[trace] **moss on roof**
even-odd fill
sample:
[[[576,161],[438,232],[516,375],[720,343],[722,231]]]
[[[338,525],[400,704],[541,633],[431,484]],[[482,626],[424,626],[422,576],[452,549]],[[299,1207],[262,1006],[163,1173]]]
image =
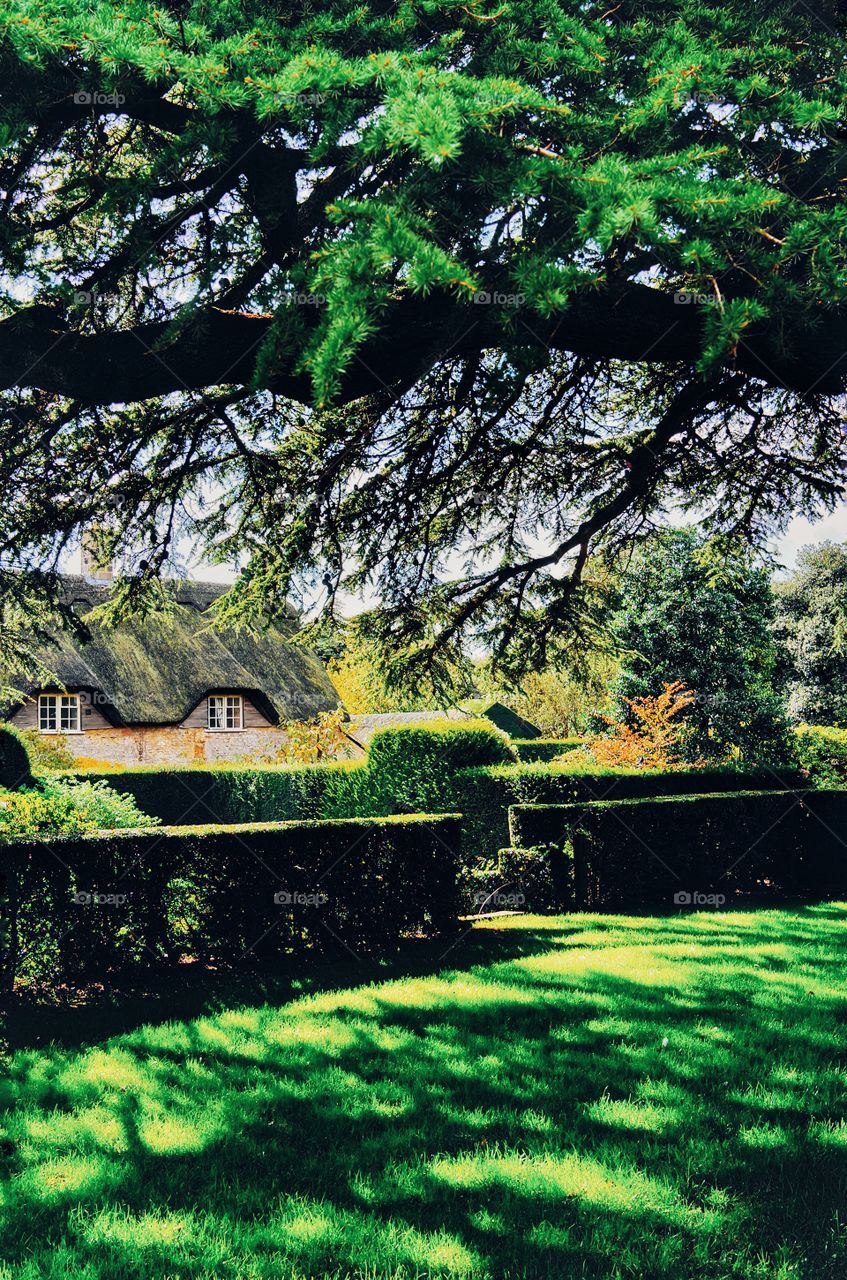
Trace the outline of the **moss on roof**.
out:
[[[173,608],[109,627],[91,613],[108,598],[109,585],[69,576],[64,581],[67,596],[91,635],[87,642],[65,631],[41,647],[40,658],[64,688],[92,690],[105,717],[123,725],[160,725],[180,723],[210,691],[240,692],[248,696],[271,721],[308,718],[338,705],[338,697],[319,658],[312,652],[290,640],[296,629],[293,614],[258,632],[210,631],[208,609],[226,588],[210,583],[172,583]],[[22,693],[18,705],[42,687],[7,671],[6,681]],[[9,715],[15,706],[6,704],[1,713]]]

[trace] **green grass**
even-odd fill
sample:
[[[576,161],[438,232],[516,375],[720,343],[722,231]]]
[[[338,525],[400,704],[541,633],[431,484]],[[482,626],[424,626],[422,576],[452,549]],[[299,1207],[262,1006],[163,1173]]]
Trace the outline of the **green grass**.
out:
[[[86,1280],[290,1277],[626,1277],[635,1280],[842,1280],[847,1273],[846,906],[656,917],[521,917],[479,925],[437,972],[137,1028],[86,1046],[17,1049],[2,1089],[0,1164],[4,1173],[0,1276]]]

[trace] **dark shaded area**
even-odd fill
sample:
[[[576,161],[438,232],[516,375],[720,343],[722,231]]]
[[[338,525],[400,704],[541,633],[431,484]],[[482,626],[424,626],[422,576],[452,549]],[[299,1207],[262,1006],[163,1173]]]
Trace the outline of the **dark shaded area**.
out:
[[[460,859],[459,817],[417,815],[341,821],[205,826],[106,832],[7,844],[3,854],[5,893],[0,902],[9,920],[9,939],[3,967],[8,987],[16,980],[30,983],[112,981],[115,973],[194,958],[232,966],[313,953],[340,945],[355,954],[390,954],[405,936],[454,933],[459,912],[457,869]]]

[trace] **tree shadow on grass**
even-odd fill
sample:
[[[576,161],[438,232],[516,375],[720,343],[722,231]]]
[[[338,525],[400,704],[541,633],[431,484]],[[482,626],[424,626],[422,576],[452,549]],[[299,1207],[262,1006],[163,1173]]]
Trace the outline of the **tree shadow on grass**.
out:
[[[321,989],[290,1005],[235,1008],[188,1022],[158,1022],[83,1051],[20,1052],[13,1058],[6,1093],[7,1227],[0,1254],[39,1275],[224,1277],[366,1275],[745,1277],[749,1280],[840,1280],[847,1271],[847,1250],[838,1214],[847,1186],[843,935],[847,909],[828,906],[676,917],[568,917],[480,926],[433,974],[429,957],[419,973],[337,991]]]

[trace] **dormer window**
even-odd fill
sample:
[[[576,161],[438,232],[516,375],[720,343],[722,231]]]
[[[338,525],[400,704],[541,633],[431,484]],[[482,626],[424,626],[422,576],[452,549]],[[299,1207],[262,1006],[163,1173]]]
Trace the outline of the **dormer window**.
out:
[[[239,730],[243,728],[243,698],[239,695],[212,695],[208,697],[207,728],[213,731]]]
[[[38,700],[38,719],[39,731],[46,734],[75,733],[81,732],[80,698],[78,694],[40,694]]]

